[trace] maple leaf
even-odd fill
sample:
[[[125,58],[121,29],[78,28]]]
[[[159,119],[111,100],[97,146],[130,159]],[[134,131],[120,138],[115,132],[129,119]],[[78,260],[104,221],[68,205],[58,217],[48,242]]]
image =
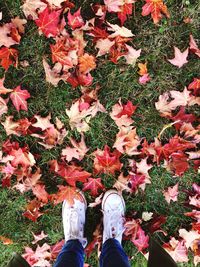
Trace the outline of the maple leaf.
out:
[[[17,111],[22,110],[28,111],[27,106],[27,102],[26,100],[31,97],[30,96],[29,92],[26,90],[21,90],[21,88],[22,87],[18,86],[14,89],[13,90],[10,95],[10,99],[11,99],[13,104],[17,110]]]
[[[126,63],[132,65],[134,67],[136,63],[137,59],[140,55],[141,53],[141,49],[137,50],[136,50],[132,47],[126,44],[126,48],[128,49],[128,53],[125,55],[124,56],[125,60],[126,58]]]
[[[89,130],[89,126],[88,124],[91,118],[96,117],[94,116],[98,113],[96,112],[106,112],[105,108],[101,105],[99,101],[94,101],[94,102],[90,104],[80,99],[73,103],[70,109],[66,109],[66,112],[70,120],[69,122],[71,129],[75,129],[76,128],[78,132],[85,132]],[[84,107],[86,108],[82,109],[81,110],[81,105],[82,107],[84,103],[85,104]]]
[[[170,16],[167,7],[163,2],[163,0],[145,0],[146,2],[146,3],[142,8],[142,16],[146,16],[150,14],[151,12],[151,16],[152,18],[154,23],[157,24],[160,20],[162,17],[162,12],[167,17],[169,18]]]
[[[60,7],[61,7],[61,4],[67,0],[47,0],[47,1],[51,6]]]
[[[31,248],[27,247],[25,247],[25,253],[22,255],[26,261],[31,265],[29,266],[51,267],[51,263],[50,265],[49,260],[51,258],[50,247],[47,243],[44,243],[40,248],[39,244],[34,252]]]
[[[104,186],[101,182],[101,178],[88,178],[88,182],[84,183],[84,186],[82,190],[85,191],[90,190],[92,196],[97,196],[99,194],[98,191],[99,190],[104,190],[105,187]]]
[[[193,244],[196,239],[200,239],[200,235],[197,231],[191,230],[192,231],[188,231],[185,229],[179,229],[179,236],[183,238],[185,240],[185,244],[187,248],[191,248],[191,249],[193,248]]]
[[[165,245],[164,246],[165,249],[176,262],[188,262],[188,260],[189,260],[187,255],[188,253],[187,249],[185,245],[185,241],[184,240],[180,241],[176,240],[175,238],[171,238],[170,243],[169,241],[170,247]]]
[[[8,245],[13,244],[13,240],[10,239],[4,236],[0,236],[0,240],[3,244],[4,245]]]
[[[0,94],[5,94],[9,93],[13,91],[12,89],[8,89],[4,87],[5,75],[4,77],[0,79]]]
[[[89,149],[87,148],[84,140],[84,136],[82,134],[81,139],[81,140],[78,144],[74,139],[70,138],[71,143],[73,146],[73,148],[69,147],[66,147],[66,148],[62,150],[62,156],[64,156],[65,160],[67,160],[69,162],[74,158],[79,159],[77,160],[82,160]]]
[[[181,151],[177,152],[175,152],[171,154],[171,160],[170,158],[169,166],[170,170],[174,171],[176,175],[181,176],[189,169],[188,157]]]
[[[122,191],[131,192],[131,190],[129,186],[128,187],[129,183],[130,176],[125,177],[123,174],[124,173],[121,173],[116,181],[113,186],[115,188],[120,192],[122,193]]]
[[[138,106],[134,106],[131,101],[129,101],[125,104],[123,104],[121,103],[121,99],[119,99],[119,102],[112,107],[112,111],[110,114],[111,118],[115,121],[116,124],[119,128],[123,126],[130,126],[133,122],[133,120],[131,118],[131,117],[134,113],[137,107]]]
[[[87,53],[86,53],[80,57],[79,58],[79,70],[80,72],[85,74],[96,68],[95,57],[91,55],[90,55]]]
[[[178,49],[180,48],[178,48],[174,46],[175,57],[172,59],[168,59],[169,62],[173,65],[178,66],[176,67],[180,68],[189,61],[187,59],[189,51],[188,47],[184,52],[182,52]]]
[[[172,187],[168,187],[168,189],[163,192],[164,196],[166,201],[170,204],[170,201],[174,201],[173,202],[177,201],[178,191],[178,182],[176,185]]]
[[[141,174],[138,174],[130,173],[130,178],[129,183],[131,187],[132,192],[135,193],[137,192],[138,188],[139,187],[143,186],[145,183],[145,175]]]
[[[39,14],[39,18],[35,20],[36,25],[39,27],[39,31],[40,33],[42,32],[47,38],[52,37],[56,37],[56,36],[58,33],[59,29],[58,25],[60,20],[59,18],[61,13],[61,10],[54,11],[56,10],[50,11],[47,7],[40,13]]]
[[[139,78],[139,83],[141,84],[145,84],[151,80],[150,76],[148,75],[150,74],[144,74],[143,76]]]
[[[131,15],[132,13],[133,8],[132,7],[132,3],[135,3],[135,0],[125,0],[123,6],[122,4],[121,9],[117,14],[117,15],[120,20],[122,26],[127,19],[127,15]]]
[[[135,239],[131,238],[131,240],[135,246],[136,246],[139,251],[143,251],[145,249],[149,246],[148,241],[149,243],[149,236],[144,234],[146,233],[141,229],[143,228],[139,227],[136,234],[136,238]]]
[[[48,198],[49,194],[47,193],[45,189],[45,185],[40,184],[36,184],[32,189],[33,194],[36,196],[38,200],[43,202],[44,203],[48,203]]]
[[[194,78],[193,82],[189,84],[188,88],[189,90],[193,90],[194,95],[200,95],[200,79],[196,78]]]
[[[41,233],[37,235],[32,232],[34,239],[34,241],[32,241],[32,244],[35,244],[47,237],[49,236],[45,234],[44,231],[41,231]]]
[[[19,134],[17,130],[18,126],[19,128],[19,124],[18,122],[14,122],[13,120],[13,116],[7,116],[4,122],[1,122],[2,126],[3,125],[7,135],[9,135],[14,134],[19,136]]]
[[[36,199],[34,199],[28,203],[26,207],[26,210],[22,215],[27,218],[33,221],[34,222],[36,222],[38,218],[42,215],[44,214],[39,210],[43,205],[41,202]]]
[[[98,149],[94,152],[95,157],[94,162],[94,167],[95,173],[109,173],[114,174],[116,170],[117,171],[120,171],[122,166],[122,164],[119,160],[121,153],[116,150],[113,151],[115,152],[110,152],[110,149],[106,144],[103,151]]]
[[[110,49],[115,43],[115,41],[111,41],[110,39],[106,38],[105,39],[101,39],[97,40],[95,48],[99,49],[98,53],[96,57],[98,57],[106,54],[109,53]]]
[[[77,50],[72,41],[73,40],[67,39],[58,39],[55,45],[50,45],[51,50],[52,54],[52,59],[53,63],[58,62],[59,62],[63,65],[65,65],[65,68],[69,69],[73,67],[73,66],[77,64]],[[73,58],[72,56],[73,54]]]
[[[57,86],[59,82],[59,81],[64,80],[62,81],[66,81],[70,75],[69,73],[61,75],[60,74],[62,67],[63,66],[59,63],[56,63],[52,69],[50,67],[45,59],[43,59],[43,64],[45,72],[46,77],[46,81],[54,85],[55,86]]]
[[[18,29],[19,33],[23,34],[25,32],[25,28],[24,26],[27,22],[27,20],[23,19],[22,19],[18,16],[13,19],[11,19],[12,22],[14,26]]]
[[[26,0],[22,6],[21,7],[26,17],[29,19],[35,20],[38,19],[38,13],[42,12],[47,6],[47,4],[43,2],[42,2],[39,0]]]
[[[1,97],[0,98],[0,117],[5,113],[7,113],[8,109],[6,101]]]
[[[122,0],[104,0],[104,2],[107,8],[108,12],[119,12],[121,11],[121,7],[124,3],[124,1]]]
[[[32,123],[32,126],[38,128],[39,128],[43,131],[54,126],[50,121],[51,119],[51,114],[50,114],[46,117],[42,117],[39,115],[35,115],[34,117],[37,121],[34,123]]]
[[[0,65],[7,71],[9,67],[9,66],[13,64],[16,67],[18,63],[18,53],[19,53],[17,49],[12,48],[2,47],[0,50]]]
[[[198,46],[193,37],[191,33],[190,38],[190,44],[189,42],[190,47],[189,47],[191,51],[191,52],[195,53],[199,58],[200,56],[200,48],[199,50]]]
[[[108,36],[110,38],[114,38],[118,36],[125,37],[132,37],[134,36],[132,32],[130,32],[132,31],[123,26],[121,27],[116,24],[112,24],[108,22],[107,21],[108,27],[109,25],[108,31],[112,31],[113,33]]]
[[[8,23],[4,24],[4,25],[0,27],[0,47],[2,46],[6,46],[8,48],[13,45],[18,44],[19,42],[15,40],[11,37],[11,30],[13,26],[14,28],[14,24],[10,23]]]
[[[10,155],[14,157],[11,161],[12,166],[15,167],[19,165],[21,165],[26,168],[30,166],[33,166],[35,164],[35,160],[33,155],[29,152],[27,152],[23,151],[20,147],[18,150],[12,149],[12,152],[11,150]]]
[[[136,128],[130,127],[121,127],[120,130],[116,136],[116,140],[113,146],[115,148],[120,152],[123,153],[125,153],[131,156],[134,155],[140,154],[137,149],[140,144],[141,141],[139,137],[136,132]]]
[[[178,130],[180,129],[182,124],[184,123],[188,123],[193,122],[197,119],[196,118],[193,114],[186,114],[185,111],[185,107],[181,106],[180,110],[179,111],[175,116],[171,117],[171,121],[172,119],[175,123],[176,121],[178,122],[174,124],[176,129]]]
[[[50,166],[52,171],[53,171],[65,179],[68,184],[75,187],[77,181],[83,182],[83,183],[87,181],[87,180],[91,175],[91,174],[81,169],[81,167],[78,167],[74,165],[68,165],[65,163],[57,163],[57,161],[53,160],[54,161],[50,161]]]
[[[140,76],[143,76],[148,73],[147,66],[147,62],[145,63],[138,63],[139,71],[138,72]]]
[[[69,10],[67,17],[69,26],[73,29],[71,30],[76,30],[74,29],[79,28],[83,26],[84,26],[85,23],[84,22],[80,12],[81,12],[81,8],[80,8],[72,15]]]
[[[183,92],[176,91],[174,90],[170,91],[171,98],[173,99],[168,105],[171,110],[174,110],[175,109],[179,106],[187,106],[191,101],[192,97],[190,96],[191,92],[187,90],[186,86],[183,91]]]
[[[74,203],[74,200],[78,200],[82,202],[84,201],[83,198],[76,188],[68,186],[58,185],[59,191],[55,194],[53,194],[51,195],[54,205],[56,205],[63,202],[66,199],[71,207]]]

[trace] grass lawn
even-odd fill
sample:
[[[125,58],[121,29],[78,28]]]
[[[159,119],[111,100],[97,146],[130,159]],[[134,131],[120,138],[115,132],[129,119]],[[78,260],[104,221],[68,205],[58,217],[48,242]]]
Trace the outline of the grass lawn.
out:
[[[174,0],[165,1],[171,15],[170,19],[163,18],[158,26],[154,25],[150,16],[142,17],[140,12],[145,1],[138,1],[135,6],[134,14],[126,21],[125,26],[133,32],[135,36],[132,42],[136,49],[143,49],[138,62],[147,62],[151,81],[145,85],[138,84],[138,67],[127,66],[121,59],[117,65],[102,57],[99,58],[96,69],[92,73],[94,79],[93,86],[100,84],[99,99],[108,112],[112,111],[112,106],[117,103],[120,97],[125,103],[128,99],[138,107],[133,117],[137,132],[140,137],[145,137],[149,141],[153,141],[165,125],[171,121],[161,117],[155,107],[155,103],[163,92],[174,90],[181,90],[199,75],[200,63],[196,56],[190,55],[189,62],[180,69],[168,63],[166,58],[174,58],[173,46],[178,46],[182,52],[188,47],[189,35],[193,34],[194,38],[199,38],[200,19],[199,21],[200,7],[198,1]],[[20,84],[32,95],[28,102],[28,112],[24,111],[17,112],[13,105],[9,105],[8,113],[0,118],[2,122],[7,115],[13,115],[17,119],[26,117],[30,118],[37,114],[45,116],[51,113],[53,122],[57,116],[64,124],[70,135],[79,140],[79,132],[70,129],[68,117],[65,112],[66,106],[70,107],[74,100],[81,96],[80,88],[73,89],[70,85],[61,81],[57,87],[46,82],[42,62],[43,56],[50,57],[50,50],[49,45],[52,41],[38,34],[37,27],[33,21],[28,21],[25,32],[19,45],[19,62],[26,60],[30,63],[28,67],[10,67],[6,74],[5,84],[6,88],[14,88]],[[183,228],[188,228],[192,220],[188,217],[184,216],[184,212],[192,210],[185,205],[186,195],[183,190],[191,189],[192,184],[200,181],[198,174],[192,170],[187,171],[181,178],[175,176],[161,167],[155,166],[150,170],[151,184],[147,185],[145,191],[140,190],[137,194],[124,194],[127,207],[127,216],[131,217],[133,212],[137,212],[137,217],[141,218],[142,212],[147,211],[166,216],[168,221],[161,227],[170,236],[178,237],[178,229]],[[14,189],[0,187],[0,236],[5,236],[13,240],[14,244],[6,246],[0,242],[0,267],[4,267],[14,251],[23,253],[25,246],[30,246],[33,239],[32,232],[37,233],[43,230],[49,236],[44,240],[50,245],[54,244],[63,238],[63,233],[61,219],[61,204],[54,206],[50,204],[44,209],[48,211],[42,216],[35,223],[22,216],[27,200],[33,197],[32,192],[27,192],[22,195]],[[90,122],[91,130],[85,133],[85,139],[90,154],[98,148],[103,149],[105,145],[113,146],[118,129],[115,123],[107,113],[99,113]],[[68,137],[61,146],[48,150],[37,143],[33,137],[12,135],[11,139],[17,141],[21,144],[28,144],[32,153],[36,153],[41,156],[37,163],[42,171],[42,180],[45,184],[48,192],[54,192],[59,179],[49,171],[48,162],[53,159],[58,159],[62,150],[68,143]],[[9,22],[12,17],[19,16],[24,19],[21,0],[0,0],[0,10],[3,14],[3,23]],[[101,216],[100,208],[88,209],[87,216],[86,233],[90,242],[95,227],[100,221]],[[124,241],[125,251],[132,257],[132,266],[146,266],[146,261],[130,241]],[[179,200],[168,205],[163,196],[163,190],[179,182]],[[162,134],[162,143],[167,142],[176,132],[174,128],[169,128]],[[117,177],[101,175],[104,185],[109,189]],[[86,171],[92,172],[92,159],[89,157],[84,159],[82,165]],[[87,6],[94,1],[74,1],[78,7],[82,5],[82,13],[87,12]],[[97,255],[95,251],[87,261],[93,267],[98,266]],[[0,136],[1,144],[8,138],[2,125],[0,123]],[[162,242],[167,241],[162,233],[156,233],[156,238]],[[191,18],[193,23],[184,23],[183,19],[187,17]],[[190,262],[179,266],[194,266],[192,259]],[[111,16],[110,22],[114,24],[117,16]],[[196,107],[192,109],[195,114],[199,115],[199,111]],[[0,67],[0,78],[4,73],[4,69]],[[90,194],[86,193],[87,200],[92,201]],[[12,179],[12,186],[16,181]]]

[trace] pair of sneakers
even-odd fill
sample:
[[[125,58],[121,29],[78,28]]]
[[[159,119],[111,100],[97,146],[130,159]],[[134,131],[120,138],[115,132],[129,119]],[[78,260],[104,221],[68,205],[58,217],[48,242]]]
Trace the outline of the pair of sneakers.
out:
[[[103,223],[103,244],[107,240],[111,238],[115,238],[121,243],[124,230],[124,224],[125,204],[124,200],[121,194],[115,190],[111,189],[104,194],[102,201]],[[62,211],[63,227],[64,228],[65,242],[69,240],[78,239],[85,248],[87,244],[87,240],[84,236],[85,215],[87,207],[87,203],[83,193],[78,191],[79,197],[74,199],[72,206],[68,200],[63,201]]]

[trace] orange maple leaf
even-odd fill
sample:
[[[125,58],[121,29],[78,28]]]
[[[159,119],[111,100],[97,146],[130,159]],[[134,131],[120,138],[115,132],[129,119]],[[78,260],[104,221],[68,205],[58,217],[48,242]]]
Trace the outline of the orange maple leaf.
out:
[[[169,19],[170,15],[168,11],[167,7],[163,2],[163,0],[146,0],[146,4],[142,7],[142,16],[146,16],[150,14],[151,12],[151,16],[152,18],[154,23],[157,24],[160,20],[162,17],[162,13],[168,17]]]
[[[80,72],[85,74],[96,68],[95,57],[86,53],[83,56],[79,57],[79,68]]]
[[[16,68],[18,61],[18,50],[17,50],[13,48],[2,47],[0,50],[0,65],[7,71],[10,65],[13,64]]]

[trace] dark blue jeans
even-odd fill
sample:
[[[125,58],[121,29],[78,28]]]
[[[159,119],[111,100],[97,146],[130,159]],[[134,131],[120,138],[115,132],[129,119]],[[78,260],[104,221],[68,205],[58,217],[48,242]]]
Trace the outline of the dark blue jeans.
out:
[[[100,267],[130,267],[130,266],[127,255],[125,253],[120,243],[115,239],[109,239],[103,244],[102,251],[100,258]],[[84,265],[84,250],[82,244],[77,240],[70,240],[63,246],[62,250],[58,256],[55,264],[54,267],[83,267]]]

